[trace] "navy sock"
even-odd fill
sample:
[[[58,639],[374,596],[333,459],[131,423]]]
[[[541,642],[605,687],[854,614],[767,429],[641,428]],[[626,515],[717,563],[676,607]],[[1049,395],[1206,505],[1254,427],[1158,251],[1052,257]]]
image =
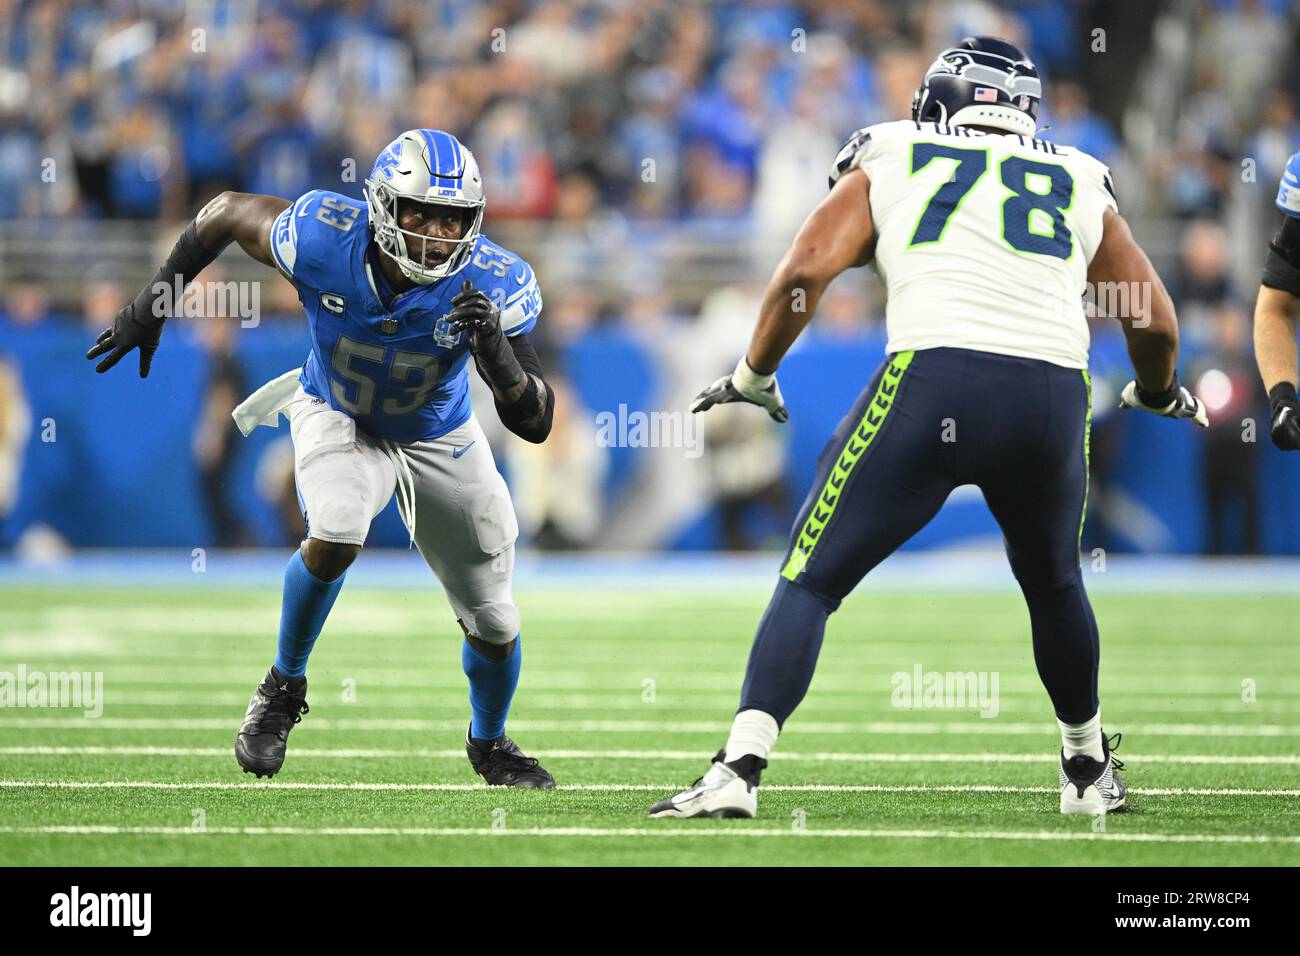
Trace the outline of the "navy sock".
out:
[[[309,571],[299,549],[292,558],[285,569],[281,619],[275,668],[284,677],[300,677],[304,675],[309,655],[340,590],[346,574],[341,575],[333,581],[323,581]]]
[[[779,582],[757,630],[747,667],[739,710],[760,710],[772,715],[781,726],[803,699],[811,682],[822,643],[827,618],[840,602],[819,595],[783,577]]]
[[[504,735],[506,720],[519,677],[521,665],[521,639],[517,636],[511,653],[504,660],[492,660],[474,649],[467,637],[464,641],[462,651],[462,667],[469,681],[469,693],[472,715],[470,737],[480,740],[494,740]]]

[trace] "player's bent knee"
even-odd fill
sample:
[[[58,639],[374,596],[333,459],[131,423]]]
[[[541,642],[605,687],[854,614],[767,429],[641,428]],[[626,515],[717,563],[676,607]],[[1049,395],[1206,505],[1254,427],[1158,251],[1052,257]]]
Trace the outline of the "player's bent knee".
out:
[[[303,559],[309,572],[322,580],[333,581],[345,572],[353,562],[361,549],[361,545],[334,542],[312,537],[305,542],[303,549]]]
[[[513,603],[498,602],[485,605],[474,612],[475,636],[485,642],[498,645],[509,643],[519,634],[521,621],[519,611]]]
[[[1038,565],[1031,568],[1017,569],[1013,567],[1013,572],[1023,592],[1028,593],[1053,593],[1070,590],[1082,586],[1081,573],[1077,565],[1062,567],[1053,567],[1049,565]]]
[[[370,521],[369,511],[362,497],[349,495],[330,498],[321,504],[311,522],[311,532],[324,541],[360,545],[364,543]]]

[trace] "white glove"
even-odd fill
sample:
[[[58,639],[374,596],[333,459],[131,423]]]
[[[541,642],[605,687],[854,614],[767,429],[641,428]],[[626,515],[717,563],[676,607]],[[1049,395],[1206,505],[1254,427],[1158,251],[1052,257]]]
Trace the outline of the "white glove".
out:
[[[782,423],[788,421],[789,416],[774,374],[762,375],[753,371],[743,356],[733,373],[718,380],[698,394],[689,408],[693,412],[705,411],[715,405],[740,401],[755,404],[764,408],[775,421]]]
[[[1124,387],[1121,396],[1120,408],[1134,408],[1167,417],[1189,419],[1202,428],[1208,427],[1208,417],[1204,404],[1185,387],[1180,384],[1175,376],[1169,392],[1174,396],[1171,400],[1158,404],[1147,404],[1153,400],[1149,392],[1144,396],[1139,393],[1143,391],[1135,380],[1131,381]]]

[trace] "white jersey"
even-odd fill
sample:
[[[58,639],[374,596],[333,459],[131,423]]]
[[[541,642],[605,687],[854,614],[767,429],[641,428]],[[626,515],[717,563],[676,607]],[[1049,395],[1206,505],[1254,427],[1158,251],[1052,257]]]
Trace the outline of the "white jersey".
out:
[[[862,167],[871,182],[869,194],[877,241],[874,264],[887,289],[888,352],[956,347],[1043,360],[1069,368],[1087,368],[1089,333],[1082,302],[1088,267],[1102,238],[1104,210],[1118,208],[1106,166],[1076,149],[1013,134],[986,133],[973,129],[901,120],[860,129],[840,153],[831,175],[832,183],[853,168]]]

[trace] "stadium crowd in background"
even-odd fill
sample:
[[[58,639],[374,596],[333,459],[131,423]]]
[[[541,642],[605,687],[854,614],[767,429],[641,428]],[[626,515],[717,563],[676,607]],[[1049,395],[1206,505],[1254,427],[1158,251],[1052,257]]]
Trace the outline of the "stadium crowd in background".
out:
[[[1082,0],[857,0],[755,0],[703,3],[603,0],[174,0],[0,0],[0,236],[11,220],[152,222],[167,241],[206,199],[227,188],[293,198],[317,186],[356,196],[372,160],[398,130],[421,125],[453,130],[474,150],[484,174],[491,234],[563,234],[532,258],[546,293],[545,357],[559,370],[571,345],[598,325],[684,329],[709,341],[730,341],[751,322],[771,257],[756,250],[749,277],[700,292],[675,285],[671,250],[682,236],[733,245],[757,235],[778,251],[824,193],[828,163],[854,128],[907,116],[911,95],[932,51],[975,33],[1004,35],[1030,51],[1045,79],[1044,137],[1079,147],[1115,167],[1121,208],[1143,230],[1164,233],[1155,255],[1178,305],[1184,329],[1184,376],[1207,386],[1210,414],[1229,424],[1264,405],[1250,358],[1250,308],[1265,240],[1275,226],[1271,199],[1287,156],[1300,147],[1300,85],[1293,69],[1300,19],[1287,0],[1208,0],[1200,5],[1173,134],[1137,151],[1125,136],[1126,102],[1090,103],[1099,3]],[[1257,550],[1254,454],[1226,427],[1206,439],[1206,504],[1211,528],[1224,527],[1227,513],[1245,515],[1246,535],[1211,534],[1211,549]],[[100,329],[124,299],[123,286],[98,272],[93,248],[81,272],[80,308],[59,302],[42,278],[5,272],[0,324],[36,325],[57,316]],[[831,334],[853,335],[882,321],[878,285],[853,276],[824,304],[819,320]],[[220,480],[226,436],[207,425],[195,443],[210,498]],[[543,515],[535,522],[559,543],[582,543],[595,534],[590,515]],[[211,346],[218,375],[210,408],[224,408],[238,379],[229,359],[237,343]],[[272,311],[300,317],[292,289],[279,282],[267,297]],[[751,490],[756,500],[785,504],[786,492],[766,476]],[[599,454],[565,459],[590,481],[604,472]],[[618,282],[588,280],[610,268],[610,246],[625,260]],[[1098,379],[1108,375],[1106,339],[1118,333],[1098,326]],[[743,547],[747,536],[728,516],[728,543]],[[748,491],[718,487],[713,492],[728,506]],[[1107,416],[1099,411],[1097,425],[1103,448]],[[43,178],[44,163],[64,173]]]

